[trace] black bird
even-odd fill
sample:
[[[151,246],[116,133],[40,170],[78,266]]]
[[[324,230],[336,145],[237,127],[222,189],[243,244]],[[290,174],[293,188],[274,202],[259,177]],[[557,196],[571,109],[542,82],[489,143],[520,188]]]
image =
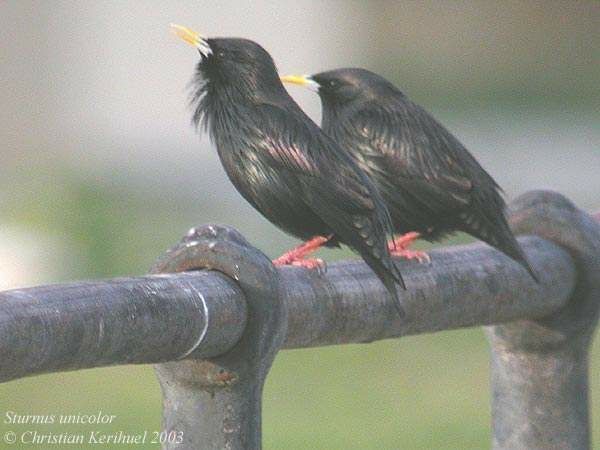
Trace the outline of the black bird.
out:
[[[420,106],[414,103],[391,83],[377,74],[358,68],[345,68],[320,73],[310,76],[282,76],[283,81],[304,85],[318,91],[322,105],[322,129],[342,147],[350,152],[353,158],[377,185],[391,213],[395,232],[403,234],[396,242],[396,249],[392,254],[421,260],[429,257],[422,252],[412,252],[406,247],[419,236],[432,242],[454,231],[463,231],[491,245],[523,265],[537,282],[536,276],[508,225],[505,216],[505,205],[499,186],[460,142],[442,125]]]
[[[391,260],[386,241],[392,234],[391,218],[384,202],[374,185],[351,158],[310,119],[293,100],[282,85],[272,58],[261,46],[249,40],[233,38],[205,38],[187,28],[175,25],[173,29],[178,36],[198,49],[200,57],[195,76],[193,102],[195,109],[193,121],[196,126],[203,125],[208,131],[230,180],[245,199],[271,222],[291,235],[309,241],[274,261],[277,265],[290,264],[313,268],[321,264],[320,260],[305,260],[305,256],[322,245],[333,247],[343,243],[359,253],[393,295],[398,311],[402,314],[395,283],[405,287],[400,273]]]

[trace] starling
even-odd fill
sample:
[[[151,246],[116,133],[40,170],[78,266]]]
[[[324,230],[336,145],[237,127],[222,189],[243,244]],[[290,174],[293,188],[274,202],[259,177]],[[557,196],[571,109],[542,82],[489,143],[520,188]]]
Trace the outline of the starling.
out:
[[[408,258],[429,259],[425,252],[408,251],[408,244],[420,237],[433,242],[455,231],[465,232],[493,246],[524,266],[537,282],[536,276],[509,227],[505,215],[506,206],[499,186],[460,142],[442,125],[420,106],[414,103],[391,83],[377,74],[358,68],[345,68],[320,73],[310,76],[284,76],[283,81],[307,86],[318,92],[322,106],[322,129],[342,147],[350,152],[352,157],[377,186],[389,209],[393,222],[395,232],[403,235],[394,241],[396,250],[392,254]]]
[[[280,80],[274,62],[266,50],[253,41],[235,38],[205,38],[184,27],[173,25],[174,33],[197,49],[200,57],[193,83],[194,124],[207,130],[230,180],[243,197],[267,219],[286,232],[307,242],[273,261],[278,265],[290,264],[313,268],[321,264],[320,260],[306,260],[306,256],[321,246],[334,247],[345,244],[358,253],[376,274],[394,298],[397,310],[403,314],[396,289],[396,283],[404,287],[402,277],[391,259],[387,243],[388,236],[392,236],[392,222],[384,201],[374,185],[351,158],[307,116],[288,94]]]

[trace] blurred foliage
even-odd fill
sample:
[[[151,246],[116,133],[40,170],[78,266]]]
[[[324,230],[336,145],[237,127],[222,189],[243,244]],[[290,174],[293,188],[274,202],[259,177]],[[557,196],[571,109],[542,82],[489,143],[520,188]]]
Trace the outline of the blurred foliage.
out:
[[[20,190],[16,196],[5,200],[2,209],[6,222],[26,224],[39,232],[61,237],[77,251],[71,264],[65,265],[65,277],[74,279],[103,277],[143,273],[156,257],[189,228],[190,224],[183,215],[177,215],[178,204],[137,192],[118,180],[109,180],[110,184],[88,179],[65,168],[56,168],[32,178],[33,184],[28,191]]]

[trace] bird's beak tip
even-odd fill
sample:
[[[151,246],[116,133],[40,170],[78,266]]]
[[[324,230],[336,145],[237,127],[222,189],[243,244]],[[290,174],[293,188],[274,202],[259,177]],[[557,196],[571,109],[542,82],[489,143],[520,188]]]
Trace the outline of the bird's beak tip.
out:
[[[287,75],[279,77],[283,83],[287,83],[300,85],[305,87],[316,92],[320,91],[319,90],[319,85],[311,76],[307,75]]]
[[[186,27],[173,23],[171,23],[170,26],[172,32],[181,39],[192,46],[198,49],[203,56],[207,56],[207,55],[212,53],[210,47],[205,38],[204,38],[198,33]]]
[[[189,44],[195,47],[197,46],[199,39],[199,34],[188,28],[174,23],[170,23],[170,27],[173,34],[174,34]]]

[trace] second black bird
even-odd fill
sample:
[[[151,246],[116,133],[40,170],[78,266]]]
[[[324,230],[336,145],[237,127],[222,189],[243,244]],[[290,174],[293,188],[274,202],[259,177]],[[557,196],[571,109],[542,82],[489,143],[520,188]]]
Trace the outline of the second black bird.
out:
[[[322,129],[353,156],[355,160],[377,185],[389,208],[397,233],[405,233],[396,241],[397,255],[422,259],[425,254],[408,250],[407,245],[419,236],[429,240],[436,240],[451,232],[463,231],[495,247],[524,266],[533,278],[537,278],[509,227],[505,217],[505,204],[498,185],[467,150],[460,141],[427,112],[409,99],[391,83],[377,74],[357,67],[327,71],[310,76],[291,76],[281,77],[285,81],[312,87],[319,93],[322,105]]]
[[[330,246],[347,245],[360,254],[393,296],[398,310],[402,312],[395,284],[404,285],[400,274],[391,260],[386,241],[392,232],[391,220],[387,209],[376,188],[353,160],[308,117],[292,99],[282,85],[271,57],[261,46],[249,40],[229,38],[204,38],[184,27],[174,26],[176,33],[183,39],[197,48],[200,54],[194,86],[195,124],[205,124],[229,178],[245,199],[269,220],[286,232],[309,242],[279,258],[275,263],[314,267],[314,262],[304,259],[306,255],[321,245]]]

